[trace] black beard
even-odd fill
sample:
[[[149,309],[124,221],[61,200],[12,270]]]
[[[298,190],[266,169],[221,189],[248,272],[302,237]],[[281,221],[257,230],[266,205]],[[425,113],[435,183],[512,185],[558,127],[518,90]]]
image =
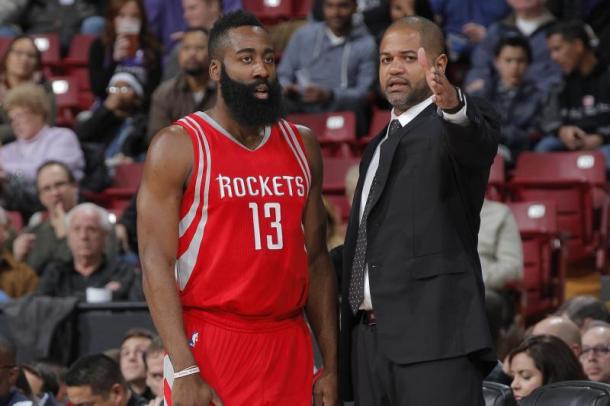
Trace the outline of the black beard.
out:
[[[230,78],[223,65],[221,68],[220,89],[223,99],[226,104],[233,119],[240,125],[250,128],[259,128],[276,123],[283,115],[283,109],[281,92],[281,88],[277,79],[271,81],[264,79],[259,79],[250,84],[244,84]],[[267,85],[269,98],[265,100],[258,99],[254,94],[255,88],[262,84]]]

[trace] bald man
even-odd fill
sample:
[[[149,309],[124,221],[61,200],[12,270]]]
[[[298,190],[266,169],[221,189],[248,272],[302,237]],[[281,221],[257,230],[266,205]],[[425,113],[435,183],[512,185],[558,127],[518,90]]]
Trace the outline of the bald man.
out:
[[[582,341],[582,352],[580,356],[580,361],[587,376],[591,380],[610,384],[610,325],[605,324],[593,327],[588,330],[583,334]]]
[[[578,326],[573,322],[567,318],[556,316],[551,316],[542,320],[535,325],[532,331],[532,335],[551,335],[559,338],[569,346],[577,357],[581,354],[581,335]]]
[[[380,85],[393,109],[390,123],[370,143],[363,155],[343,253],[341,330],[342,394],[347,401],[353,393],[357,405],[427,406],[434,405],[473,406],[483,405],[482,378],[497,364],[484,305],[484,289],[477,247],[479,216],[491,164],[496,154],[499,131],[497,116],[485,103],[465,96],[444,76],[447,63],[442,32],[437,25],[421,17],[407,17],[393,23],[385,33],[380,46],[379,73]]]

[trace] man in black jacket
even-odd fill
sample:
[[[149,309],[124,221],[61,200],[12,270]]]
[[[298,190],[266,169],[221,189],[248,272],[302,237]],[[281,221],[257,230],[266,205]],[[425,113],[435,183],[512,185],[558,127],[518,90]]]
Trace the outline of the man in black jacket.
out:
[[[341,340],[342,394],[347,401],[354,393],[357,405],[429,406],[434,405],[470,406],[483,404],[481,381],[496,363],[484,306],[484,291],[477,249],[479,217],[490,167],[497,150],[499,124],[495,113],[449,83],[445,75],[447,56],[443,53],[444,39],[438,26],[422,17],[407,17],[396,22],[387,30],[381,42],[379,75],[382,89],[393,108],[391,123],[370,144],[363,156],[344,248],[342,281]]]

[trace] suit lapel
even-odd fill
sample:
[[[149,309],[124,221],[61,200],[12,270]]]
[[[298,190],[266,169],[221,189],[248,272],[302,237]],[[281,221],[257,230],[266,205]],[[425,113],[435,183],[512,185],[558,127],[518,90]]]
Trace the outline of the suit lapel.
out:
[[[379,164],[375,178],[378,184],[374,191],[372,198],[370,211],[373,210],[384,190],[390,171],[396,150],[402,138],[408,133],[413,130],[427,120],[425,119],[432,114],[436,114],[436,104],[431,104],[410,122],[402,128],[398,134],[387,139],[382,146],[381,149]]]

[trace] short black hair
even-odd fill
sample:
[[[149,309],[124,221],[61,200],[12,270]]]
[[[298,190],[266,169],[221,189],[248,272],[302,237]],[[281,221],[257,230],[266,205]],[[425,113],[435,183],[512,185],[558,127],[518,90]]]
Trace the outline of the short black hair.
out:
[[[210,59],[221,59],[220,50],[222,43],[231,29],[247,26],[264,27],[255,15],[249,12],[241,10],[237,10],[226,14],[222,16],[216,21],[211,30],[208,41],[208,53]]]
[[[502,37],[495,47],[494,52],[495,57],[499,56],[503,48],[508,46],[513,47],[518,47],[523,49],[526,54],[527,60],[530,64],[532,60],[532,51],[529,42],[526,38],[521,35],[510,35],[508,36]]]
[[[394,21],[387,29],[384,34],[388,32],[395,27],[407,27],[419,33],[420,43],[426,52],[435,56],[445,53],[445,40],[443,32],[439,25],[429,19],[419,16],[406,16]]]
[[[559,34],[565,41],[572,42],[577,40],[581,41],[585,48],[592,49],[591,39],[584,23],[579,20],[565,20],[563,21],[558,21],[549,28],[546,34],[546,38],[549,38],[553,35]]]
[[[41,172],[46,168],[50,166],[58,166],[62,168],[65,172],[67,176],[70,183],[75,183],[76,179],[72,171],[69,166],[65,163],[60,161],[54,160],[50,160],[43,163],[43,164],[38,167],[36,174],[36,180],[37,180]]]
[[[115,384],[119,384],[126,388],[127,386],[121,372],[119,364],[109,357],[103,354],[95,354],[82,357],[73,363],[66,373],[65,378],[65,383],[67,387],[82,386],[89,386],[93,394],[107,396],[110,392]]]

